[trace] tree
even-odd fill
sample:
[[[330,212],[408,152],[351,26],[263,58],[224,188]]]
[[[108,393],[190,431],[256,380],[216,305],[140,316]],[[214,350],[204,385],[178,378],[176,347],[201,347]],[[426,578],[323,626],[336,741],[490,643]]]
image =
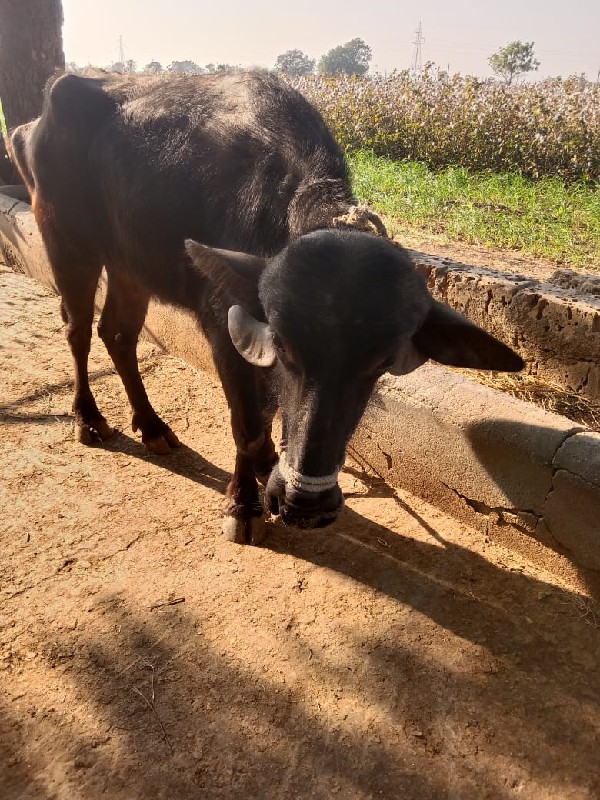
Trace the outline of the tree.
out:
[[[61,0],[0,0],[0,97],[8,130],[36,118],[41,113],[44,87],[50,76],[58,69],[64,69],[65,63],[62,41],[62,29],[63,17]],[[20,182],[18,176],[6,156],[6,147],[3,137],[0,141],[0,181],[6,183]]]
[[[205,65],[205,71],[209,73],[222,72],[227,72],[238,71],[239,67],[225,63],[217,63],[216,66],[213,62]]]
[[[363,76],[367,73],[372,56],[371,48],[360,38],[356,38],[344,44],[334,48],[320,58],[318,69],[318,73],[326,75],[337,75],[342,74]]]
[[[152,75],[160,74],[164,71],[162,66],[160,62],[152,61],[146,65],[144,69],[144,73]]]
[[[537,70],[541,62],[534,58],[533,42],[525,43],[518,41],[514,41],[501,48],[487,60],[495,74],[500,75],[509,86],[515,77],[521,74]]]
[[[302,76],[314,73],[315,64],[315,60],[310,58],[299,49],[291,49],[278,56],[275,63],[275,70],[289,76]]]
[[[125,63],[125,72],[130,74],[134,74],[137,70],[137,66],[136,62],[132,59],[128,59]]]
[[[189,75],[196,74],[201,74],[204,70],[194,62],[189,60],[182,61],[173,61],[167,68],[168,71],[178,74],[185,74]]]

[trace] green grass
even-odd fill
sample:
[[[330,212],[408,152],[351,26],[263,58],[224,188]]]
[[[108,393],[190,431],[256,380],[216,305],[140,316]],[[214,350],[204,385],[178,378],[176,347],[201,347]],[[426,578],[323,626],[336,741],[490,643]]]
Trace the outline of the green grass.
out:
[[[515,250],[568,265],[600,273],[600,187],[581,184],[567,185],[558,179],[547,178],[534,182],[518,174],[469,173],[465,168],[453,167],[435,172],[420,162],[396,162],[360,150],[348,153],[356,194],[358,198],[389,219],[392,233],[406,226],[443,235],[449,239],[498,248]]]

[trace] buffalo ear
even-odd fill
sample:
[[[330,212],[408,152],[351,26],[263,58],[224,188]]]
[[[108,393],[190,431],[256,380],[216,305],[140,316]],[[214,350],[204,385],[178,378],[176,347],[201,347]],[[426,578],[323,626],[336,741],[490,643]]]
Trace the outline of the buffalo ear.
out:
[[[250,307],[256,307],[258,300],[258,282],[266,263],[266,259],[244,253],[209,247],[188,238],[185,242],[185,249],[196,269],[218,289],[230,295]]]
[[[276,359],[276,353],[271,330],[268,325],[257,320],[239,305],[234,305],[228,311],[228,330],[233,343],[238,352],[251,364],[261,367],[269,367],[273,365]]]
[[[524,363],[520,356],[510,348],[451,308],[434,300],[433,304],[423,324],[412,337],[413,345],[420,354],[426,358],[430,358],[443,364],[457,367],[514,372],[523,369]]]

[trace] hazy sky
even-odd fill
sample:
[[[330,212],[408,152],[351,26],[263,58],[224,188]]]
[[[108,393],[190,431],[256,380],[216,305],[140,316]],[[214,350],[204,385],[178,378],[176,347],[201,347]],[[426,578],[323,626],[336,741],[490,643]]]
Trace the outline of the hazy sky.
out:
[[[334,46],[361,36],[373,50],[372,70],[386,71],[410,66],[416,27],[423,22],[423,61],[431,60],[445,69],[481,75],[492,74],[486,60],[491,53],[511,40],[535,41],[535,52],[541,64],[538,76],[583,73],[595,79],[600,69],[600,0],[456,0],[423,0],[419,3],[396,0],[301,0],[291,3],[274,0],[92,0],[63,0],[65,20],[64,41],[67,61],[105,66],[118,59],[118,38],[122,34],[126,58],[134,59],[139,67],[155,59],[165,66],[174,60],[191,60],[201,65],[212,62],[272,66],[278,54],[295,47],[316,58]]]

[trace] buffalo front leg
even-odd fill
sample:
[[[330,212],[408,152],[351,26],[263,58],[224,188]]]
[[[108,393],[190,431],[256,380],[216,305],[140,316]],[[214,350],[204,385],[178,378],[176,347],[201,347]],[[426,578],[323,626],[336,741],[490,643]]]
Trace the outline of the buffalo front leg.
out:
[[[225,514],[223,524],[223,532],[228,540],[238,543],[260,544],[265,535],[264,511],[259,495],[257,477],[264,483],[278,459],[271,436],[271,425],[274,409],[267,400],[264,377],[260,369],[249,364],[236,352],[225,330],[225,336],[219,336],[218,346],[210,336],[214,358],[231,412],[232,432],[236,447],[236,456],[234,473],[226,491]]]
[[[168,425],[160,418],[149,401],[139,370],[137,355],[137,346],[139,335],[145,320],[149,299],[149,293],[122,275],[112,270],[107,270],[108,276],[107,295],[98,328],[99,336],[103,341],[122,381],[132,409],[132,428],[134,432],[141,430],[142,440],[150,453],[157,454],[168,454],[172,448],[179,446],[180,442]]]
[[[260,544],[263,540],[265,535],[264,512],[259,496],[257,483],[251,457],[237,451],[233,477],[226,490],[226,497],[225,512],[223,522],[223,532],[227,540],[240,544]]]

